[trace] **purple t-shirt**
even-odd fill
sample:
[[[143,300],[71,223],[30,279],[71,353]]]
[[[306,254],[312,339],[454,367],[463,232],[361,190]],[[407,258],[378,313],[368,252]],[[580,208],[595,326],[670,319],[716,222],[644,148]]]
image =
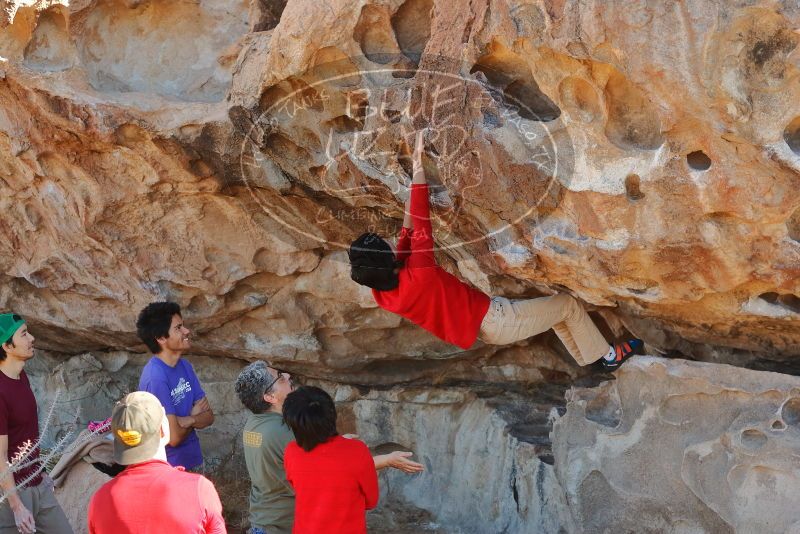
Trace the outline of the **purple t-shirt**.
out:
[[[139,384],[139,390],[150,392],[159,399],[167,415],[184,416],[190,415],[193,405],[206,396],[191,365],[185,358],[180,358],[175,367],[171,367],[154,355],[144,367]],[[173,466],[182,466],[186,469],[191,469],[202,464],[203,459],[198,437],[194,429],[188,435],[177,447],[166,446],[167,460]]]

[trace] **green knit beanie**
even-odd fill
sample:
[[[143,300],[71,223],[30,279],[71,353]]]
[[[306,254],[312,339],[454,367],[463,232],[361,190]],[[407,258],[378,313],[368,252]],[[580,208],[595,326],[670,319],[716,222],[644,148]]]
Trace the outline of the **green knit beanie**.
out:
[[[4,344],[11,340],[14,335],[25,322],[23,318],[17,314],[13,313],[0,314],[0,344]]]

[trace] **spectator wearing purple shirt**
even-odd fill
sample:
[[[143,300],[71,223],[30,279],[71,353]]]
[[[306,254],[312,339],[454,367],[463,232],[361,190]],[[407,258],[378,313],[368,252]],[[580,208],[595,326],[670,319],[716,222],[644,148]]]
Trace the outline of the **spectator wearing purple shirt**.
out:
[[[170,427],[170,440],[166,447],[167,459],[170,464],[190,470],[203,466],[203,458],[196,429],[206,428],[214,423],[214,415],[205,393],[191,364],[181,357],[191,346],[189,339],[190,331],[184,326],[179,305],[171,302],[157,302],[147,306],[140,313],[136,324],[139,337],[154,354],[144,368],[139,383],[139,390],[150,392],[158,398],[165,410]]]

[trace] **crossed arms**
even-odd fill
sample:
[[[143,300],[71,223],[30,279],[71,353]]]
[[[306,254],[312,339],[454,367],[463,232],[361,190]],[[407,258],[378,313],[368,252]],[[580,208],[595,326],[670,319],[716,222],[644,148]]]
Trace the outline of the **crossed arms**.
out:
[[[187,436],[191,433],[192,429],[201,429],[210,426],[214,421],[214,414],[206,396],[194,404],[189,416],[166,415],[170,426],[170,438],[169,445],[174,447],[180,445]]]

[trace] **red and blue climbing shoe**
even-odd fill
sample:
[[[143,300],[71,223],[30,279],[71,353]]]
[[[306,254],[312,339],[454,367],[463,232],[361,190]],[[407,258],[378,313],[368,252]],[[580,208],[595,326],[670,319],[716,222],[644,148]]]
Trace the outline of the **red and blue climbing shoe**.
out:
[[[602,366],[605,371],[612,372],[619,368],[627,359],[634,355],[644,355],[644,342],[639,339],[634,339],[617,343],[613,346],[616,356],[613,360],[601,359]]]

